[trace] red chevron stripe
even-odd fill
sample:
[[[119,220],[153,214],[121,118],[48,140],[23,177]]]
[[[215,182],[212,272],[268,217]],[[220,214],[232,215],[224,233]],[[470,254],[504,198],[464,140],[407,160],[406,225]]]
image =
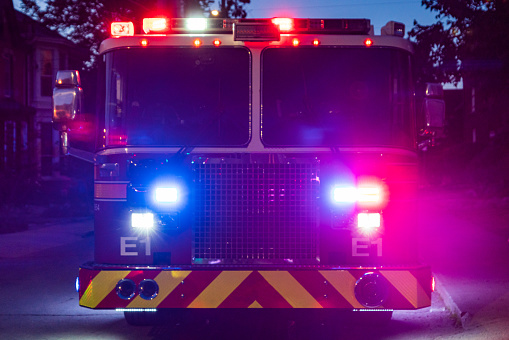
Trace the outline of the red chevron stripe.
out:
[[[258,271],[253,271],[217,308],[247,308],[256,301],[264,308],[291,308],[293,307],[269,284]]]
[[[79,293],[79,299],[81,299],[86,290],[90,283],[93,279],[100,271],[98,270],[80,269],[79,278],[80,282]]]
[[[394,286],[387,281],[388,285],[388,297],[385,303],[384,302],[384,307],[386,306],[390,306],[390,308],[399,309],[415,309],[411,302],[406,299]]]
[[[432,275],[430,270],[412,270],[411,272],[417,280],[424,290],[429,297],[431,298],[431,279]]]
[[[160,308],[185,308],[189,306],[202,292],[222,271],[192,271],[185,279],[183,284],[178,285],[159,305]]]
[[[352,305],[330,284],[325,284],[326,280],[318,271],[291,271],[290,273],[317,301],[323,308],[352,308]]]

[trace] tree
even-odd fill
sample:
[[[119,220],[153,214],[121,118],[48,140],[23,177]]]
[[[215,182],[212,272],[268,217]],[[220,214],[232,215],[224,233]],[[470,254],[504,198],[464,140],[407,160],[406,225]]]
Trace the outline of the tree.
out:
[[[416,51],[417,77],[419,81],[458,82],[462,80],[471,87],[482,92],[483,108],[486,112],[486,118],[491,120],[492,129],[498,126],[509,125],[509,103],[507,93],[509,93],[509,42],[506,35],[509,30],[509,0],[422,0],[422,5],[436,13],[437,23],[427,26],[416,23],[408,35],[416,42]]]
[[[85,63],[87,67],[93,67],[95,58],[98,54],[100,42],[109,36],[109,23],[113,21],[126,21],[141,22],[142,17],[150,17],[156,13],[159,15],[163,14],[172,17],[179,17],[179,9],[169,8],[170,0],[91,0],[87,1],[75,0],[46,0],[42,6],[40,0],[21,0],[21,7],[23,11],[53,30],[68,38],[79,45],[91,49],[90,59]],[[182,0],[184,13],[188,16],[202,16],[209,12],[216,0]],[[246,12],[243,6],[251,0],[221,0],[221,17],[246,17]],[[177,1],[172,2],[176,4],[181,4]]]

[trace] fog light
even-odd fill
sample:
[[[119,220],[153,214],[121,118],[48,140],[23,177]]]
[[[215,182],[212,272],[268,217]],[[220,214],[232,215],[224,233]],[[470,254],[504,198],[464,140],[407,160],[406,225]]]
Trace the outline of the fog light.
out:
[[[358,279],[355,285],[354,291],[356,299],[364,306],[370,308],[374,308],[382,306],[386,300],[388,296],[388,286],[386,281],[384,277],[379,274],[376,274],[372,272],[368,272],[370,273],[365,273],[362,277]]]
[[[131,216],[131,226],[134,228],[138,228],[147,230],[151,230],[154,226],[154,214],[152,213],[137,213],[133,212]]]
[[[358,216],[358,227],[363,233],[368,234],[374,231],[381,226],[381,218],[380,213],[359,213]]]
[[[133,280],[129,279],[122,279],[117,283],[116,288],[116,292],[117,294],[121,299],[128,300],[132,299],[134,297],[136,290],[136,285]]]
[[[158,294],[159,290],[158,284],[153,280],[149,279],[144,279],[140,284],[140,294],[139,292],[140,297],[146,300],[151,300],[155,298]]]

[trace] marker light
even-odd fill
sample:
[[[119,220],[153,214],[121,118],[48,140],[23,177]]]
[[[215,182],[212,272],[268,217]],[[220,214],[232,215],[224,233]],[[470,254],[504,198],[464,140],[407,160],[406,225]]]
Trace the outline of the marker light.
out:
[[[221,40],[217,39],[216,38],[213,42],[213,45],[217,47],[219,47],[221,44]]]
[[[143,47],[147,47],[148,45],[148,41],[147,39],[144,39],[140,40],[140,45]]]
[[[366,38],[364,41],[364,45],[367,47],[371,47],[373,44],[373,40],[370,38]]]
[[[294,26],[294,20],[290,18],[273,18],[272,21],[273,24],[277,26],[281,32],[287,32],[293,30]]]
[[[156,188],[155,193],[155,200],[160,203],[172,203],[177,202],[178,198],[178,192],[177,188]]]
[[[295,47],[299,46],[300,44],[300,40],[296,38],[295,37],[292,41],[292,45]]]
[[[319,46],[320,44],[320,40],[316,39],[314,39],[312,43],[314,47],[315,46]]]
[[[114,22],[112,23],[111,24],[111,35],[116,37],[123,36],[133,36],[134,34],[134,26],[132,22]]]
[[[169,28],[168,19],[166,18],[144,18],[143,21],[143,31],[148,34],[148,33],[161,32],[165,31]]]
[[[188,18],[185,23],[186,27],[186,29],[193,31],[202,31],[207,29],[207,19],[205,18]]]
[[[131,216],[131,225],[133,228],[137,228],[141,229],[150,230],[154,227],[154,217],[153,213],[135,213],[133,212]]]
[[[380,213],[359,213],[358,216],[358,228],[366,232],[374,231],[374,229],[379,228],[381,225],[381,218]]]
[[[196,39],[193,41],[193,45],[196,47],[200,47],[202,45],[202,41],[200,39]]]

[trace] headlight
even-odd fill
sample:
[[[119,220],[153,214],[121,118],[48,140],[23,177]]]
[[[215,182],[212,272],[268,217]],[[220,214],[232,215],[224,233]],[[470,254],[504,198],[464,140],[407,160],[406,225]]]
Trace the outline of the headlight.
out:
[[[159,187],[155,189],[155,198],[156,202],[161,203],[174,203],[178,201],[178,189],[174,187]]]
[[[154,225],[154,214],[152,213],[137,213],[133,212],[131,216],[131,225],[133,228],[137,228],[146,230],[150,230],[153,229]]]
[[[333,198],[335,202],[340,203],[353,203],[357,202],[362,203],[379,203],[381,200],[381,192],[380,188],[376,187],[339,187],[333,189]]]

